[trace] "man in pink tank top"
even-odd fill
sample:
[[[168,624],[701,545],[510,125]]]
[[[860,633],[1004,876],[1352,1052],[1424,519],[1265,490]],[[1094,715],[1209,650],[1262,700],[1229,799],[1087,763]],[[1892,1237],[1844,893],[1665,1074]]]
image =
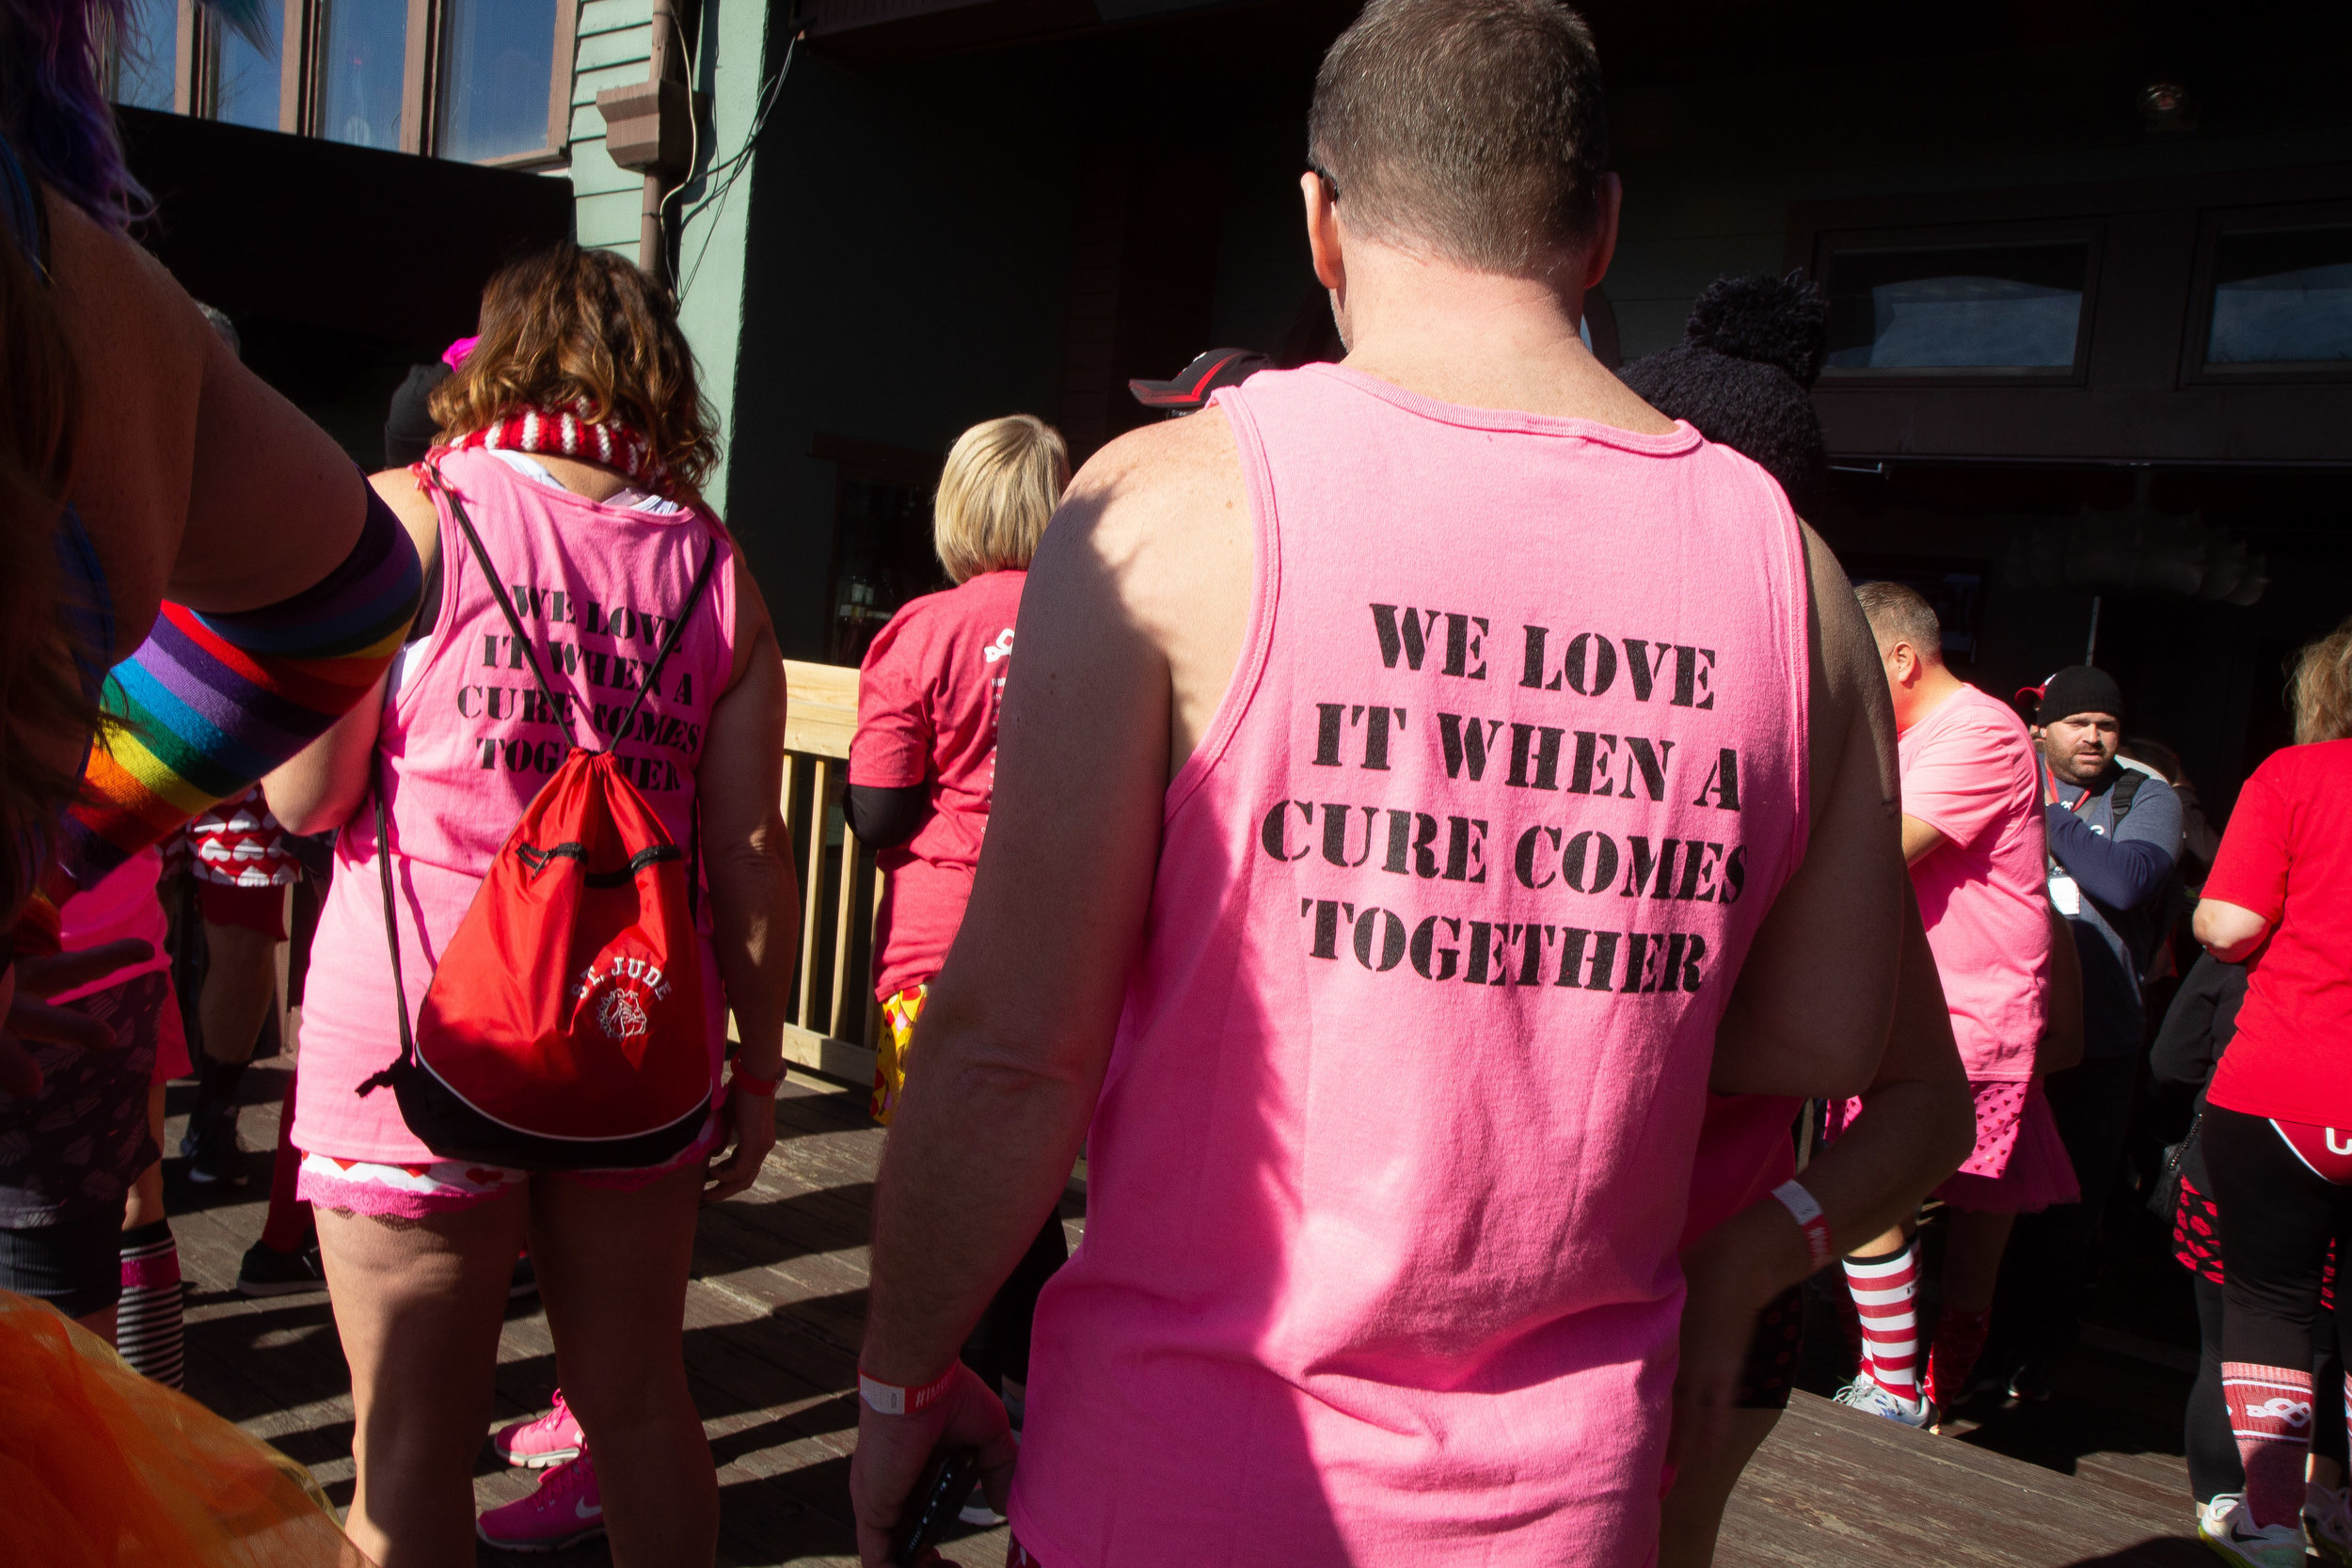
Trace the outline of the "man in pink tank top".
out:
[[[1895,1012],[1905,931],[1923,956],[1898,845],[1893,728],[1869,635],[1841,572],[1759,468],[1647,407],[1580,346],[1577,321],[1613,250],[1619,187],[1604,170],[1597,63],[1582,22],[1550,0],[1375,0],[1325,59],[1303,190],[1311,247],[1350,352],[1345,364],[1259,374],[1200,415],[1122,437],[1082,470],[1032,567],[1003,723],[995,806],[964,926],[933,988],[879,1183],[854,1496],[864,1560],[879,1564],[934,1446],[976,1447],[991,1495],[1008,1498],[1020,1560],[1056,1568],[1193,1564],[1641,1564],[1654,1550],[1671,1415],[1698,1441],[1728,1399],[1758,1306],[1901,1213],[1953,1164],[1906,1151],[1761,1198],[1697,1244],[1677,1262],[1692,1159],[1708,1091],[1839,1097],[1884,1083],[1894,1031],[1941,1032],[1942,1006]],[[1061,1191],[1083,1143],[1089,1169],[1086,1239],[1040,1302],[1024,1441],[955,1350]]]

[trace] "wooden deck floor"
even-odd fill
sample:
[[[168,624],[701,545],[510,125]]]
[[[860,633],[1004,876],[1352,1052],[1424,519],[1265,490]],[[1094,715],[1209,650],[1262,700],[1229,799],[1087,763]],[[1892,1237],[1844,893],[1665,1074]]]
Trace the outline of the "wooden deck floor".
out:
[[[754,1192],[703,1215],[688,1307],[688,1366],[717,1462],[722,1491],[721,1562],[732,1565],[853,1562],[845,1481],[854,1433],[854,1353],[863,1311],[867,1210],[882,1134],[863,1116],[863,1096],[795,1074],[778,1109],[779,1145]],[[2176,1452],[2103,1452],[2079,1442],[2044,1465],[1994,1450],[1990,1428],[1962,1439],[1904,1431],[1801,1393],[1731,1505],[1718,1560],[1727,1568],[1965,1564],[1972,1568],[2163,1568],[2209,1561],[2188,1534],[2185,1478]],[[189,1295],[189,1392],[310,1466],[337,1504],[348,1503],[352,1481],[349,1386],[324,1292],[249,1303],[230,1289],[240,1257],[261,1229],[268,1154],[252,1155],[248,1188],[212,1196],[168,1181]],[[501,1418],[544,1410],[554,1381],[552,1346],[534,1298],[510,1308],[497,1384]],[[272,1148],[283,1068],[264,1062],[248,1074],[242,1130],[248,1148]],[[496,1462],[485,1448],[476,1490],[485,1507],[523,1494],[532,1480]],[[1004,1560],[1004,1531],[966,1532],[946,1553],[968,1568],[993,1568]],[[563,1555],[510,1560],[565,1568],[608,1560],[598,1544]],[[187,1089],[174,1088],[170,1134],[175,1148]],[[1064,1211],[1075,1241],[1084,1197],[1075,1189]]]

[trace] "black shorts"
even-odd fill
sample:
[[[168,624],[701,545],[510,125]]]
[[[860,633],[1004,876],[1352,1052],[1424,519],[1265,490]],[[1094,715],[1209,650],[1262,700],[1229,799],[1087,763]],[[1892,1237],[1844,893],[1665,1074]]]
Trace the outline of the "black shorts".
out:
[[[1788,1403],[1803,1348],[1804,1323],[1803,1287],[1797,1285],[1774,1299],[1759,1313],[1733,1403],[1735,1408],[1784,1410]]]
[[[101,1209],[44,1226],[22,1229],[0,1228],[0,1289],[51,1304],[68,1317],[83,1318],[117,1306],[120,1293],[120,1212]]]

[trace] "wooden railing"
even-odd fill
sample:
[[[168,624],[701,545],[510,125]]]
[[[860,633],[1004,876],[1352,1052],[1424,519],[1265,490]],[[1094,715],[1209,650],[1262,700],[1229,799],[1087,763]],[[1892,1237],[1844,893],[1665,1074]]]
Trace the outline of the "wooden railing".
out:
[[[882,1019],[871,987],[873,929],[882,888],[872,852],[848,832],[842,808],[849,752],[856,722],[858,670],[786,659],[788,703],[782,805],[802,889],[802,936],[786,1031],[785,1058],[794,1064],[852,1084],[870,1085]]]

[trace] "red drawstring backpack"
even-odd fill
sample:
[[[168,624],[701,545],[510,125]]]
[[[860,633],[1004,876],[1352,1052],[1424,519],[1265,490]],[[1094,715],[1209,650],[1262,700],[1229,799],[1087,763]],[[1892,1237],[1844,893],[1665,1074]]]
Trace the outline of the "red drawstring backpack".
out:
[[[376,787],[376,842],[403,1052],[396,1063],[358,1086],[362,1095],[389,1084],[407,1127],[439,1156],[528,1169],[642,1168],[665,1164],[699,1136],[712,1095],[701,963],[689,863],[610,749],[593,752],[576,744],[516,824],[445,949],[411,1030],[402,981],[383,786]],[[442,491],[548,707],[569,732],[567,708],[550,693],[532,643],[457,496]],[[708,580],[718,553],[712,543],[615,736],[628,736]]]

